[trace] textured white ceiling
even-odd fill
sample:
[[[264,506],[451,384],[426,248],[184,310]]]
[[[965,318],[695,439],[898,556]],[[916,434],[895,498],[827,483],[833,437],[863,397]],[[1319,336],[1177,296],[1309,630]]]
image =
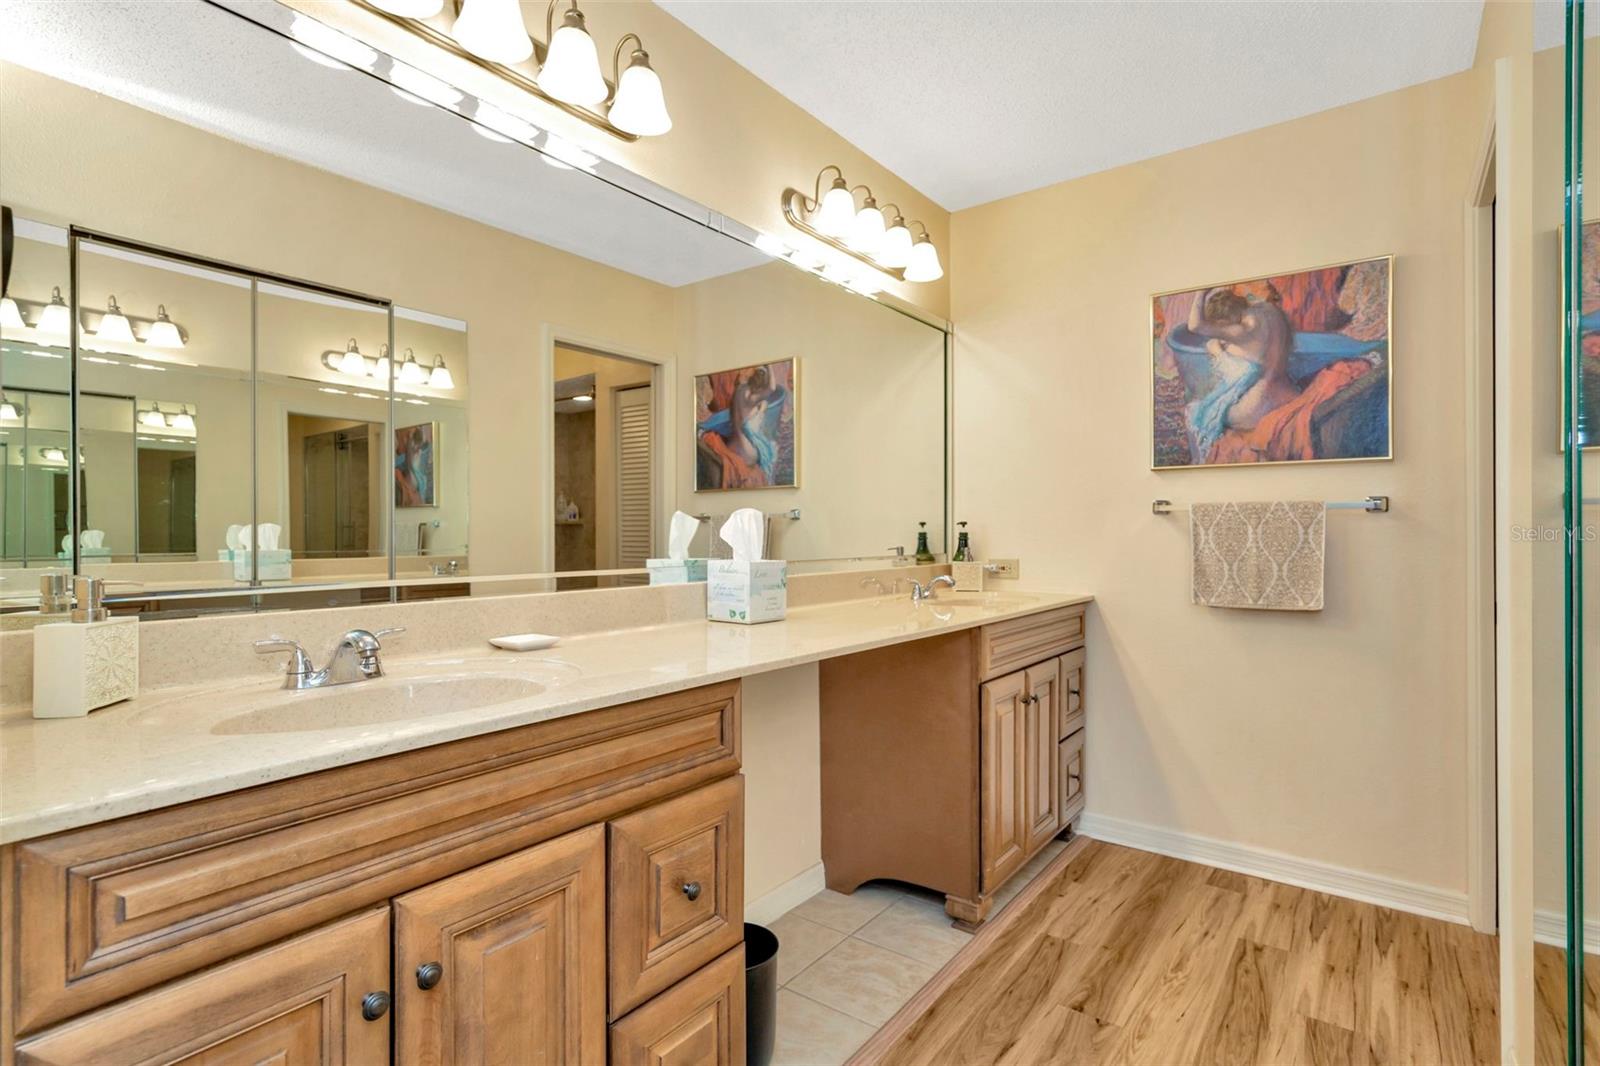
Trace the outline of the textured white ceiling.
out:
[[[955,210],[1330,108],[1464,70],[1474,57],[1483,0],[1156,0],[1079,0],[1068,2],[885,0],[655,0],[688,27],[938,203]]]
[[[293,50],[286,39],[250,21],[200,0],[94,0],[0,0],[0,57],[256,148],[347,177],[671,286],[681,285],[770,261],[765,255],[584,173],[547,166],[532,148],[486,140],[456,114],[403,101],[382,82],[363,73],[317,65]],[[127,234],[159,242],[160,234]]]

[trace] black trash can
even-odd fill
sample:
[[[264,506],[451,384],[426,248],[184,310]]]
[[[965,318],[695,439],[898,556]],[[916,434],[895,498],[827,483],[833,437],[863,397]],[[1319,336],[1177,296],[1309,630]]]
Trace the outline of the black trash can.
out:
[[[780,941],[770,929],[751,923],[744,923],[747,1045],[747,1066],[769,1066],[774,1053],[777,1022],[777,958]]]

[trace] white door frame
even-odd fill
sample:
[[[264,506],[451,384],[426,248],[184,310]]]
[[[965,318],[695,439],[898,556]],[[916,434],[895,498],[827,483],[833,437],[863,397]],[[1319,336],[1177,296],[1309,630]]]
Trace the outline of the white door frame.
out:
[[[552,390],[554,379],[554,354],[557,344],[652,364],[652,433],[664,446],[653,448],[652,461],[654,536],[659,540],[668,525],[675,502],[676,475],[675,424],[672,416],[676,392],[677,364],[674,356],[653,352],[548,322],[542,326],[536,357],[535,379],[539,390]],[[540,451],[538,465],[543,474],[534,507],[536,571],[543,574],[555,572],[554,516],[555,436],[553,392],[546,392],[547,401],[534,404],[533,437]]]

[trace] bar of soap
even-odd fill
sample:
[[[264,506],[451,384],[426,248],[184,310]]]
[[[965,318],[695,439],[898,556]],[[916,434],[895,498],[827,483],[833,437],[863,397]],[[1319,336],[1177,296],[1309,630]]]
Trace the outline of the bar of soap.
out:
[[[555,646],[559,641],[559,637],[535,633],[500,636],[490,638],[490,643],[496,647],[519,652],[540,650]]]

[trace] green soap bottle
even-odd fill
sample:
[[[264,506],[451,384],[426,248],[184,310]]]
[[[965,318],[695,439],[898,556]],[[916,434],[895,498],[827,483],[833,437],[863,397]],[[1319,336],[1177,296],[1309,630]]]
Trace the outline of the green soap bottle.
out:
[[[918,564],[930,564],[936,562],[935,557],[929,548],[928,535],[926,528],[927,522],[919,522],[919,529],[915,559]]]
[[[969,543],[969,535],[966,529],[967,521],[957,522],[960,529],[956,551],[952,558],[952,562],[960,562],[973,561],[973,557]]]

